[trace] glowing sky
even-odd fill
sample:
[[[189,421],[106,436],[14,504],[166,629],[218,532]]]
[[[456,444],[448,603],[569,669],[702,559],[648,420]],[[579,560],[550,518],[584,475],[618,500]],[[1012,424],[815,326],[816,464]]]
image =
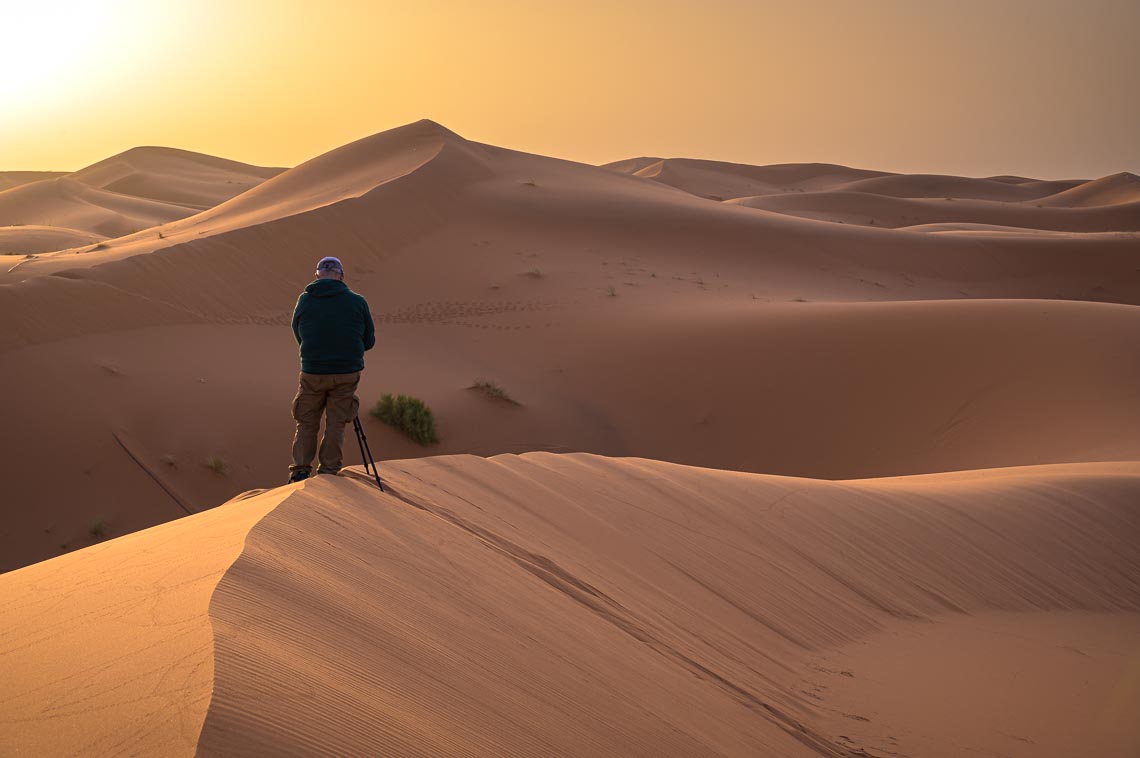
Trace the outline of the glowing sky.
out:
[[[427,116],[473,140],[594,163],[642,155],[699,157],[751,163],[818,161],[897,171],[1087,177],[1140,168],[1140,3],[1133,0],[706,0],[700,3],[671,0],[400,0],[0,0],[0,170],[73,170],[136,145],[168,145],[264,165],[293,165],[357,138]]]

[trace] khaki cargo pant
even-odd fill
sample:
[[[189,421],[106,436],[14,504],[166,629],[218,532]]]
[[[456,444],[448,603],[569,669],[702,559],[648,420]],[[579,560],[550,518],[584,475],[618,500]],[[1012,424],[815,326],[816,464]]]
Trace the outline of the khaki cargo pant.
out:
[[[296,423],[296,434],[293,442],[291,471],[310,471],[313,459],[317,452],[317,439],[322,413],[325,417],[325,431],[320,443],[318,473],[336,474],[342,466],[342,448],[346,424],[352,421],[358,413],[359,401],[355,394],[362,372],[343,374],[312,374],[301,372],[299,380],[299,388],[292,405],[292,416]]]

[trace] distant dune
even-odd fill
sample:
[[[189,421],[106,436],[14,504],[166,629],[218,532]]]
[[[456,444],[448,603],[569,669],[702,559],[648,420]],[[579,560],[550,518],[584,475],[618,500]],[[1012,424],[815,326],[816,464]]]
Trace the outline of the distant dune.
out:
[[[1095,233],[1117,231],[1140,231],[1140,201],[1106,206],[1078,207],[1034,205],[986,200],[954,199],[899,198],[868,193],[846,191],[822,192],[775,194],[734,199],[728,202],[754,208],[792,214],[801,217],[842,223],[897,228],[939,223],[982,224],[997,227],[1014,227],[1038,230]]]
[[[13,258],[0,272],[0,348],[26,400],[5,410],[8,426],[28,430],[0,451],[29,474],[11,483],[21,527],[0,536],[5,569],[92,543],[86,524],[105,517],[123,534],[223,501],[237,492],[280,480],[291,424],[287,412],[297,368],[288,315],[317,258],[333,252],[348,262],[350,285],[369,297],[381,339],[361,389],[366,408],[387,390],[424,397],[440,415],[444,441],[426,450],[366,417],[383,457],[562,450],[645,456],[694,465],[827,478],[922,473],[965,468],[1125,459],[1136,456],[1140,379],[1133,303],[1140,302],[1133,235],[1114,233],[1018,233],[962,227],[927,233],[813,220],[701,198],[651,179],[471,142],[427,120],[366,138],[311,160],[201,214],[65,253]],[[843,192],[827,196],[901,214],[962,205],[994,214],[992,201],[913,201]],[[849,181],[841,166],[812,165],[757,171],[772,181]],[[502,383],[523,405],[502,409],[467,388],[480,376]],[[1121,208],[1060,209],[1008,204],[1009,216],[1121,212]],[[39,421],[45,405],[69,420],[66,437]],[[214,453],[234,462],[224,477],[202,465]],[[65,467],[32,452],[49,448],[85,466]]]
[[[1134,718],[1140,690],[1121,685],[1140,627],[1138,515],[1140,468],[1134,463],[1032,467],[884,480],[829,482],[697,469],[644,460],[530,453],[485,459],[463,456],[384,463],[387,496],[361,478],[319,479],[239,500],[212,511],[0,577],[7,623],[2,628],[0,665],[10,687],[0,709],[0,749],[216,755],[315,752],[349,755],[865,755],[885,751],[938,756],[990,751],[1012,756],[1131,755],[1140,738]],[[937,711],[938,717],[915,721],[890,691],[874,687],[887,677]],[[975,677],[948,677],[933,687],[916,661],[966,660]],[[1040,719],[1042,711],[1066,707],[1061,719]],[[1022,670],[1029,645],[1033,670]]]
[[[1140,204],[1140,177],[1125,171],[1084,183],[1042,199],[1041,205],[1051,207],[1061,207],[1082,208]]]
[[[31,254],[54,251],[77,246],[96,244],[108,238],[98,234],[71,229],[48,226],[28,225],[0,227],[0,254]]]
[[[1,191],[33,182],[65,176],[69,172],[39,171],[0,171],[0,191]]]
[[[205,210],[248,190],[285,170],[281,168],[264,168],[188,151],[162,147],[138,147],[99,162],[72,174],[70,178],[91,186],[124,194]]]
[[[0,172],[0,249],[0,253],[38,253],[70,249],[104,238],[119,237],[191,216],[248,190],[285,169],[258,167],[172,148],[142,147],[127,151],[70,174],[55,172]],[[27,227],[51,227],[55,232],[30,235]],[[68,236],[68,232],[86,233],[86,238]]]

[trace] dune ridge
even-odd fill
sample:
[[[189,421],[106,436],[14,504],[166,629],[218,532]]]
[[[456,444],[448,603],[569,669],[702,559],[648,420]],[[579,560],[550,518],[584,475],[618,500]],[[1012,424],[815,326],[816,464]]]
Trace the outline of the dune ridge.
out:
[[[464,455],[381,462],[385,495],[358,469],[268,491],[251,492],[221,507],[1,576],[0,670],[8,681],[35,683],[0,695],[0,751],[135,751],[171,755],[351,754],[750,755],[956,755],[965,750],[999,750],[1011,756],[1132,755],[1140,740],[1130,715],[1140,703],[1140,682],[1126,678],[1140,626],[1140,463],[1133,461],[1033,466],[866,480],[827,481],[697,468],[649,460],[580,454],[529,453],[482,458]],[[890,694],[852,681],[893,675],[904,688],[921,685],[895,669],[883,636],[905,635],[910,656],[944,655],[981,671],[1007,672],[1000,694],[979,702],[961,682],[936,688],[952,708],[935,722],[903,719]],[[1039,688],[1032,676],[1019,688],[1004,639],[1034,638],[1036,662],[1054,675],[1049,699],[1068,710],[1060,725],[1032,718]],[[1004,735],[972,728],[993,706],[1003,709]]]
[[[380,464],[392,494],[381,495],[363,481],[321,480],[308,483],[250,530],[245,549],[219,582],[209,609],[215,629],[215,687],[198,746],[201,756],[315,749],[344,753],[630,755],[688,754],[863,755],[886,746],[881,735],[901,725],[880,724],[879,744],[855,744],[829,709],[828,694],[807,697],[799,686],[821,653],[901,623],[932,623],[1008,610],[1035,619],[1056,611],[1102,612],[1140,629],[1140,554],[1136,545],[1140,468],[1133,462],[1031,467],[872,481],[827,482],[699,469],[646,460],[534,453],[486,458],[455,456]],[[1058,755],[1087,744],[1122,757],[1136,744],[1126,716],[1108,725],[1070,724],[1070,743],[1049,747],[1005,740],[1009,755]]]
[[[208,615],[208,603],[221,576],[240,553],[247,530],[291,493],[287,488],[226,504],[209,511],[142,531],[0,576],[0,678],[6,685],[0,693],[0,755],[192,755],[210,699],[214,673],[213,638]]]

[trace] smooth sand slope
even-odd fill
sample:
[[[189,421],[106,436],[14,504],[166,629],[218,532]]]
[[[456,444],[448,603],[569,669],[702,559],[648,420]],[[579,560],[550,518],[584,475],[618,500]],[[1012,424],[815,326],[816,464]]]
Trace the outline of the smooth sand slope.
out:
[[[1140,705],[1140,464],[1130,463],[1039,466],[863,481],[832,482],[700,469],[646,460],[533,453],[493,457],[453,456],[381,464],[390,494],[351,476],[311,480],[0,577],[4,607],[0,659],[5,681],[32,678],[35,688],[13,688],[0,703],[0,753],[115,752],[222,755],[329,753],[359,755],[889,755],[1132,756],[1140,745],[1134,714]]]
[[[284,169],[259,167],[173,148],[139,146],[72,173],[48,172],[0,172],[0,253],[34,254],[70,249],[80,252],[94,252],[103,248],[78,250],[84,245],[110,237],[120,237],[191,216],[253,188]],[[29,237],[30,227],[48,227],[52,232]],[[82,233],[95,239],[79,237]]]
[[[385,392],[407,392],[425,398],[436,414],[442,442],[425,449],[364,413],[364,422],[378,458],[401,458],[434,454],[583,450],[615,455],[637,455],[710,467],[826,478],[862,477],[1052,462],[1140,458],[1140,360],[1134,347],[1140,337],[1140,316],[1128,305],[1040,301],[957,301],[847,304],[803,303],[690,307],[659,315],[602,294],[595,311],[521,306],[484,313],[377,314],[382,341],[359,390],[365,410]],[[22,431],[0,445],[22,473],[5,485],[12,504],[0,551],[8,569],[90,544],[89,525],[100,518],[118,535],[207,508],[241,491],[283,482],[292,430],[288,407],[295,390],[296,350],[288,326],[186,324],[104,333],[5,352],[8,379],[23,399],[4,408],[8,425]],[[481,376],[497,381],[520,405],[489,399],[469,387]],[[225,474],[205,466],[213,454],[227,462]],[[346,460],[359,463],[358,452],[349,444]]]
[[[0,419],[22,433],[0,440],[0,453],[23,475],[10,482],[17,527],[0,534],[4,570],[90,544],[88,524],[103,518],[118,535],[212,506],[244,490],[280,482],[292,427],[287,412],[298,366],[287,319],[317,257],[334,252],[349,264],[349,283],[371,301],[381,340],[361,386],[365,408],[386,391],[422,396],[437,413],[443,442],[424,449],[365,417],[380,456],[580,450],[758,472],[838,478],[1040,463],[1132,459],[1138,453],[1137,424],[1137,240],[1128,234],[919,233],[806,219],[710,200],[654,179],[473,143],[428,120],[365,138],[304,163],[202,213],[76,251],[25,258],[0,278],[0,355],[22,401],[5,405]],[[863,179],[856,169],[813,165],[728,168],[776,184],[807,183],[820,190]],[[468,388],[480,377],[499,382],[521,405],[495,403]],[[977,181],[1019,187],[1033,181],[1008,177]],[[228,463],[221,475],[203,465],[214,454]],[[724,165],[700,162],[700,171],[716,173]]]
[[[127,755],[192,754],[210,699],[215,672],[208,606],[220,578],[241,551],[247,530],[290,493],[284,489],[252,500],[223,505],[204,514],[170,523],[3,575],[0,581],[0,678],[5,685],[0,695],[0,756]]]
[[[65,176],[69,172],[51,171],[0,171],[0,191],[8,189],[28,183]]]

